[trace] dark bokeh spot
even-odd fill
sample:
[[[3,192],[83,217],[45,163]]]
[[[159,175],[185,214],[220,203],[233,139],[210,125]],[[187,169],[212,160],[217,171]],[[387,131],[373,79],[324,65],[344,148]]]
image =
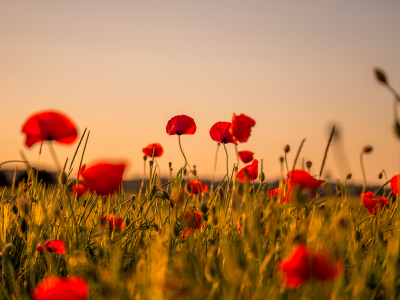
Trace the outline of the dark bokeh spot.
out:
[[[2,173],[0,170],[0,186],[5,186],[9,185],[8,181],[3,171]]]
[[[38,181],[43,183],[50,184],[57,184],[57,179],[54,174],[44,170],[39,170],[38,173]],[[22,181],[27,182],[28,177],[28,173],[25,171],[21,172],[18,172],[17,175],[17,182],[21,182]],[[32,167],[32,171],[35,176],[36,176],[36,169]]]

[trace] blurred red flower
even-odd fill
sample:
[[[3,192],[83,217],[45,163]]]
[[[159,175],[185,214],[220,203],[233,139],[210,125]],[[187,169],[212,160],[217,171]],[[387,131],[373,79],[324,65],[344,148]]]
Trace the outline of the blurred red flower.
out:
[[[373,199],[374,193],[370,192],[366,192],[368,193],[360,194],[360,196],[363,202],[363,204],[371,214],[375,215],[376,213],[376,209],[379,202],[382,210],[385,207],[388,202],[388,199],[384,197],[382,197],[378,199],[377,198]]]
[[[252,163],[252,164],[246,166],[239,171],[237,175],[239,182],[243,183],[246,181],[246,177],[245,172],[247,172],[248,176],[248,180],[249,182],[253,180],[257,179],[258,175],[258,161],[256,158]]]
[[[49,141],[54,140],[60,143],[65,144],[71,144],[76,140],[77,136],[77,131],[76,127],[70,119],[66,116],[60,113],[52,111],[46,111],[37,113],[29,117],[25,123],[22,128],[22,132],[26,134],[26,139],[25,143],[27,147],[30,147],[36,143],[48,140]]]
[[[117,232],[122,231],[125,229],[125,225],[123,223],[123,219],[115,216],[111,214],[109,215],[103,215],[100,222],[101,222],[101,227],[103,227],[107,224],[105,223],[108,222],[109,228]]]
[[[398,183],[399,175],[395,175],[391,180],[391,186],[393,194],[393,195],[397,196],[398,192]]]
[[[80,197],[86,192],[86,189],[84,185],[83,184],[79,184],[77,185],[73,185],[72,187],[72,191],[75,196]]]
[[[49,300],[53,299],[62,300],[84,300],[88,299],[89,295],[89,287],[87,283],[82,279],[74,277],[64,278],[60,278],[51,276],[46,278],[42,280],[32,292],[32,295],[35,300]]]
[[[202,219],[203,221],[202,215],[198,212],[194,211],[190,211],[185,213],[185,217],[188,218],[188,223],[187,227],[188,227],[184,232],[182,238],[186,238],[189,234],[190,233],[199,229],[202,227]]]
[[[344,270],[343,263],[339,261],[334,261],[330,256],[325,253],[317,253],[303,245],[299,245],[290,256],[280,261],[277,266],[278,270],[283,271],[285,285],[290,288],[296,288],[301,286],[312,278],[322,281],[327,281],[332,280],[342,274]]]
[[[190,193],[186,190],[185,189],[186,194],[191,195],[207,192],[208,190],[208,186],[204,183],[200,181],[196,180],[193,180],[187,183],[191,186],[191,193]]]
[[[243,163],[248,163],[252,161],[254,159],[253,156],[254,153],[249,151],[239,151],[238,153],[239,157]]]
[[[321,180],[318,180],[312,177],[308,172],[301,170],[294,170],[293,172],[293,176],[291,175],[292,171],[288,172],[287,175],[287,184],[292,191],[295,187],[298,187],[302,189],[306,189],[310,190],[310,197],[314,197],[313,190],[317,189],[317,188],[326,181]]]
[[[161,157],[164,151],[162,147],[159,143],[152,143],[154,144],[150,144],[146,147],[142,149],[143,152],[146,156],[151,157],[153,156],[153,149],[154,151],[154,156],[157,157]]]
[[[279,193],[282,193],[282,200],[281,204],[283,205],[287,203],[289,201],[290,197],[287,198],[289,199],[286,199],[285,190],[284,188],[276,188],[272,190],[268,190],[268,194],[272,197],[273,196],[278,199],[279,197]],[[290,192],[289,193],[290,195]]]
[[[211,128],[209,132],[211,137],[214,141],[226,144],[228,143],[232,143],[237,144],[229,130],[231,125],[231,123],[227,122],[216,122]]]
[[[169,120],[166,127],[166,131],[168,135],[176,135],[189,134],[193,134],[195,133],[197,128],[195,123],[193,119],[191,117],[184,115],[178,115]]]
[[[237,115],[233,114],[232,123],[230,130],[231,134],[235,137],[236,141],[241,142],[247,142],[248,139],[251,133],[251,128],[255,125],[255,121],[251,118],[243,114],[239,115]]]
[[[104,163],[99,163],[88,168],[86,168],[86,165],[82,166],[79,172],[78,176],[82,177],[86,186],[90,191],[95,192],[99,195],[105,196],[113,193],[119,189],[122,181],[122,177],[125,167],[125,163],[118,164],[114,164],[103,162]]]
[[[42,252],[46,251],[51,253],[64,254],[66,253],[66,250],[64,242],[60,240],[46,240],[39,243],[36,249],[37,251]]]

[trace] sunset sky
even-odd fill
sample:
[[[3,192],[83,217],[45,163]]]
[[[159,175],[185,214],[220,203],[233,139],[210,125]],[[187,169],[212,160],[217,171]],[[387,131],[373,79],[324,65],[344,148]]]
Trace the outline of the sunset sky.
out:
[[[52,109],[65,112],[77,125],[81,134],[86,127],[91,131],[85,161],[89,163],[100,158],[122,159],[129,162],[124,178],[140,178],[143,173],[143,147],[155,142],[162,143],[165,153],[159,160],[163,175],[167,175],[169,161],[176,172],[184,163],[178,144],[178,137],[166,135],[166,123],[175,115],[185,114],[194,118],[198,128],[195,136],[182,136],[182,144],[189,162],[196,165],[200,179],[211,178],[217,144],[209,137],[209,130],[216,121],[231,121],[232,113],[243,113],[255,119],[256,125],[248,142],[239,145],[239,150],[253,150],[256,158],[263,161],[267,181],[277,179],[280,173],[279,160],[285,144],[290,144],[289,163],[290,167],[302,139],[307,138],[299,158],[313,161],[312,176],[319,172],[331,125],[338,124],[342,145],[333,145],[326,164],[326,174],[343,182],[347,173],[351,172],[356,183],[362,180],[359,158],[362,148],[370,143],[375,149],[364,158],[368,183],[379,183],[378,173],[385,169],[389,178],[400,171],[400,142],[393,133],[393,96],[373,77],[373,67],[379,67],[385,70],[392,85],[400,92],[400,1],[370,0],[348,1],[220,1],[176,0],[158,1],[42,1],[1,1],[0,6],[0,73],[1,133],[0,161],[19,159],[21,148],[34,166],[38,162],[39,144],[26,148],[21,128],[28,116],[38,111]],[[71,146],[55,146],[61,162],[74,154],[77,142]],[[216,177],[221,178],[226,171],[224,150],[220,148]],[[44,147],[40,166],[55,169],[48,148]],[[228,144],[229,162],[231,167],[236,160],[233,144]]]

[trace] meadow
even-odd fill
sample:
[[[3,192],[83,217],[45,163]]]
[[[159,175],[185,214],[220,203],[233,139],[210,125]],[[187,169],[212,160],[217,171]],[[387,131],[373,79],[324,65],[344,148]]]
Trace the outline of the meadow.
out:
[[[58,111],[42,111],[29,117],[23,127],[27,148],[37,143],[53,148],[52,143],[70,144],[79,140],[78,145],[61,166],[54,152],[55,165],[59,170],[59,184],[50,185],[38,180],[37,172],[25,160],[13,162],[25,165],[28,178],[2,190],[0,210],[1,226],[0,230],[1,262],[0,299],[7,299],[289,299],[398,299],[400,295],[400,211],[398,207],[398,175],[391,173],[380,188],[369,190],[365,181],[361,195],[352,193],[348,185],[351,175],[338,179],[334,184],[320,180],[335,128],[326,144],[326,152],[317,174],[309,174],[311,161],[300,167],[299,158],[303,143],[296,149],[282,147],[280,186],[272,187],[266,183],[262,160],[255,159],[250,151],[239,152],[236,157],[226,157],[226,175],[221,181],[206,185],[199,180],[196,168],[185,159],[185,135],[196,133],[195,120],[185,115],[174,116],[167,124],[166,131],[175,141],[185,160],[185,165],[170,167],[168,182],[161,181],[157,160],[163,153],[163,147],[156,143],[143,148],[144,173],[141,189],[132,195],[123,190],[122,179],[125,163],[103,160],[87,166],[85,162],[85,150],[90,140],[86,129],[80,137],[71,119]],[[257,121],[243,114],[234,114],[231,122],[217,122],[209,131],[220,152],[248,140]],[[381,70],[374,73],[379,81],[400,99]],[[372,146],[360,146],[361,169],[364,156],[374,150]],[[395,113],[395,133],[399,133],[400,124]],[[228,160],[236,161],[234,168],[228,168]]]

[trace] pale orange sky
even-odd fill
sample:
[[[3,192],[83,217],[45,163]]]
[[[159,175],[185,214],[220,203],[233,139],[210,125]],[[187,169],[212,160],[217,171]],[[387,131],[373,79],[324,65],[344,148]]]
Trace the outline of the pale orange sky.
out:
[[[383,169],[391,176],[398,172],[400,165],[399,141],[393,135],[392,96],[373,78],[372,69],[377,66],[386,70],[391,84],[400,91],[400,32],[400,1],[235,1],[132,1],[4,1],[0,3],[0,67],[1,135],[0,160],[20,159],[19,150],[23,150],[34,166],[37,162],[39,145],[25,148],[21,127],[28,116],[37,111],[52,109],[63,111],[75,121],[81,132],[87,127],[91,132],[85,161],[90,162],[99,157],[122,158],[130,162],[125,178],[141,177],[143,166],[141,149],[153,142],[162,143],[165,151],[159,162],[165,176],[171,160],[176,172],[183,163],[176,136],[167,136],[165,129],[168,120],[179,113],[193,117],[198,127],[196,135],[183,137],[182,143],[189,162],[197,165],[199,178],[211,178],[216,144],[209,136],[209,130],[216,121],[230,121],[233,113],[244,113],[257,120],[248,143],[240,144],[239,150],[253,150],[257,159],[263,159],[267,181],[279,177],[279,157],[285,144],[290,144],[289,162],[291,166],[301,139],[307,138],[300,157],[313,161],[312,175],[318,173],[326,145],[329,128],[333,123],[340,125],[344,149],[350,165],[338,167],[333,155],[329,153],[326,168],[333,178],[343,180],[347,172],[352,172],[356,182],[362,181],[358,154],[367,143],[374,146],[374,152],[364,158],[368,183],[378,183],[377,175]],[[61,162],[73,155],[75,146],[55,146]],[[217,172],[219,178],[225,173],[225,155],[221,147]],[[54,168],[47,146],[41,158],[41,165]],[[233,145],[228,145],[231,166],[236,160]]]

